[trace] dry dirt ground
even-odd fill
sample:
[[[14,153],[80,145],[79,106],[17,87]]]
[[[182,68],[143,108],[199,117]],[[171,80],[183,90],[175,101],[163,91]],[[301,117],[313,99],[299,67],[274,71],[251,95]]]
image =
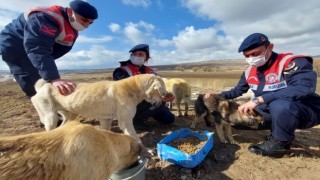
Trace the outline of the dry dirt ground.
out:
[[[245,130],[233,129],[234,138],[240,143],[237,144],[221,144],[215,134],[214,146],[205,159],[199,166],[193,169],[182,168],[174,164],[161,160],[157,157],[153,157],[152,161],[147,162],[146,179],[154,180],[189,179],[248,179],[316,179],[320,179],[320,125],[314,128],[296,131],[296,139],[289,154],[283,157],[278,159],[263,157],[249,153],[247,149],[250,144],[260,142],[266,135],[270,134],[268,130],[259,131],[253,130]],[[5,82],[0,82],[0,135],[5,136],[24,134],[34,132],[45,131],[40,126],[38,116],[29,99],[24,98],[24,95],[14,81],[7,81]],[[191,122],[194,117],[191,109],[191,115],[187,117],[177,117],[175,123],[171,125],[160,125],[152,119],[146,122],[155,127],[149,132],[138,132],[143,142],[147,147],[155,150],[157,142],[171,132],[178,129],[190,126]],[[197,130],[205,130],[214,131],[214,127],[207,128],[204,122],[199,122]],[[88,78],[84,81],[96,81],[104,78]],[[119,131],[116,121],[112,130]],[[87,120],[88,123],[96,124],[94,120]],[[79,82],[85,79],[78,78]]]

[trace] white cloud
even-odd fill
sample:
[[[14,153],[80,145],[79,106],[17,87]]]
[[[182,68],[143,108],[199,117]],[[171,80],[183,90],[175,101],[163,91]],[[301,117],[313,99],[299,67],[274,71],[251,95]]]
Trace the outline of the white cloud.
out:
[[[314,55],[318,55],[320,51],[315,51],[316,47],[320,47],[320,23],[316,23],[316,21],[320,15],[320,1],[316,0],[301,1],[299,0],[283,1],[271,0],[267,1],[261,0],[244,0],[240,1],[226,0],[222,1],[214,0],[181,0],[181,3],[197,16],[213,20],[217,20],[219,23],[219,29],[233,39],[238,39],[237,45],[239,45],[244,38],[250,34],[256,32],[260,32],[266,34],[277,47],[275,50],[284,51],[291,51],[294,53],[303,53]]]
[[[69,3],[72,0],[35,0],[29,1],[13,0],[9,0],[11,1],[6,1],[1,3],[0,8],[3,9],[12,11],[17,12],[23,12],[31,8],[41,6],[59,5],[61,6],[68,7]]]
[[[6,24],[7,25],[9,23],[20,14],[32,8],[40,6],[60,5],[61,6],[68,7],[69,3],[72,0],[45,0],[47,1],[41,0],[24,1],[18,0],[9,0],[11,1],[6,1],[1,3],[0,8],[0,29],[2,30]]]
[[[2,55],[1,57],[0,60],[1,58],[0,63],[0,70],[9,70],[9,68],[5,62],[3,61],[2,60]]]
[[[166,47],[174,45],[173,41],[165,39],[155,39],[154,42],[161,47]]]
[[[16,18],[18,14],[11,11],[0,9],[0,29],[2,30],[6,25],[12,21],[12,19]]]
[[[101,43],[108,42],[112,41],[113,37],[111,36],[105,36],[94,38],[81,35],[77,38],[76,44],[77,43],[97,43],[95,44]]]
[[[122,3],[126,5],[139,6],[145,7],[145,8],[151,5],[151,1],[149,0],[122,0]]]
[[[223,44],[224,39],[219,37],[217,34],[217,29],[211,28],[195,30],[193,26],[189,26],[191,27],[186,27],[184,31],[180,31],[177,36],[173,37],[173,40],[178,50],[191,51],[208,48],[213,46],[215,45],[219,45]]]
[[[118,51],[113,51],[106,49],[104,46],[94,45],[87,50],[83,50],[75,52],[71,52],[67,54],[58,60],[56,60],[56,63],[59,69],[70,69],[71,67],[74,69],[82,69],[86,68],[89,69],[93,68],[98,68],[100,69],[114,67],[118,66],[118,61],[126,59],[128,55]]]
[[[125,27],[124,30],[124,34],[128,40],[129,40],[134,44],[144,43],[148,43],[149,39],[151,39],[153,35],[152,32],[154,29],[154,25],[147,23],[143,21],[141,21],[137,23],[128,22]]]
[[[109,28],[111,32],[119,32],[121,30],[121,26],[119,24],[115,23],[110,23],[112,24],[109,24],[108,28]]]

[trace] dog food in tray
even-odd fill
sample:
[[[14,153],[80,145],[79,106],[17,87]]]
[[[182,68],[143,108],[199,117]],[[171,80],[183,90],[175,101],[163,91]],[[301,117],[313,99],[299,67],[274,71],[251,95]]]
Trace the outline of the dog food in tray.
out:
[[[161,140],[157,145],[157,153],[159,158],[176,164],[186,168],[192,168],[196,166],[201,163],[212,148],[214,143],[213,132],[204,131],[202,132],[197,132],[190,130],[192,129],[184,128],[175,131],[170,134]]]

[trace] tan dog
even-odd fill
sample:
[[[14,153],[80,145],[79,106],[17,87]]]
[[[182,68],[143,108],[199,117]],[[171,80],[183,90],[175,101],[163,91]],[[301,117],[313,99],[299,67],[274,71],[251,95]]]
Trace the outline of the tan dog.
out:
[[[228,139],[230,143],[237,143],[232,136],[232,131],[231,124],[235,125],[237,124],[246,125],[250,126],[261,122],[263,121],[263,117],[257,114],[253,116],[242,115],[238,111],[239,104],[233,101],[229,101],[218,95],[211,96],[207,99],[204,99],[204,95],[200,94],[195,102],[194,111],[195,109],[195,118],[192,123],[191,127],[195,129],[196,122],[203,119],[205,120],[207,126],[211,126],[213,121],[214,122],[216,129],[218,135],[221,142],[225,143],[229,142],[225,139]]]
[[[110,132],[105,130],[96,128],[91,125],[84,125],[76,121],[72,121],[67,123],[63,126],[52,131],[46,132],[41,132],[24,135],[5,137],[0,137],[0,179],[28,179],[37,180],[50,179],[54,180],[63,179],[77,180],[100,179],[108,179],[112,173],[130,166],[137,160],[139,155],[143,155],[147,152],[136,140],[128,135]]]
[[[63,117],[63,123],[80,115],[89,118],[94,118],[99,120],[102,127],[107,130],[111,129],[112,120],[117,119],[120,128],[124,133],[134,137],[137,141],[141,143],[141,141],[134,128],[132,120],[136,112],[136,107],[143,99],[155,106],[161,105],[162,99],[169,95],[165,88],[165,85],[162,79],[158,76],[150,74],[144,74],[142,75],[138,75],[117,81],[103,81],[92,83],[82,83],[78,84],[76,90],[69,95],[65,96],[61,95],[50,83],[47,83],[43,80],[39,80],[35,85],[37,92],[37,94],[31,98],[31,100],[39,115],[42,123],[44,124],[47,131],[51,130],[57,127],[58,118],[58,114]]]
[[[184,115],[187,116],[188,116],[189,105],[194,104],[194,101],[191,100],[191,89],[189,85],[184,79],[176,78],[169,79],[163,78],[164,81],[166,86],[167,91],[173,94],[175,97],[174,101],[177,107],[178,115],[178,116],[182,116],[181,108],[180,105],[182,100],[184,101],[185,107],[185,111]],[[170,110],[172,110],[172,100],[170,103]]]

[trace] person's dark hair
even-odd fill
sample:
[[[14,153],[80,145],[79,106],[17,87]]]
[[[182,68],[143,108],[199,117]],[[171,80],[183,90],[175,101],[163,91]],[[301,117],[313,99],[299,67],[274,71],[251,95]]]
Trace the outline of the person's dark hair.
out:
[[[270,44],[270,41],[268,41],[263,45],[267,48]]]

